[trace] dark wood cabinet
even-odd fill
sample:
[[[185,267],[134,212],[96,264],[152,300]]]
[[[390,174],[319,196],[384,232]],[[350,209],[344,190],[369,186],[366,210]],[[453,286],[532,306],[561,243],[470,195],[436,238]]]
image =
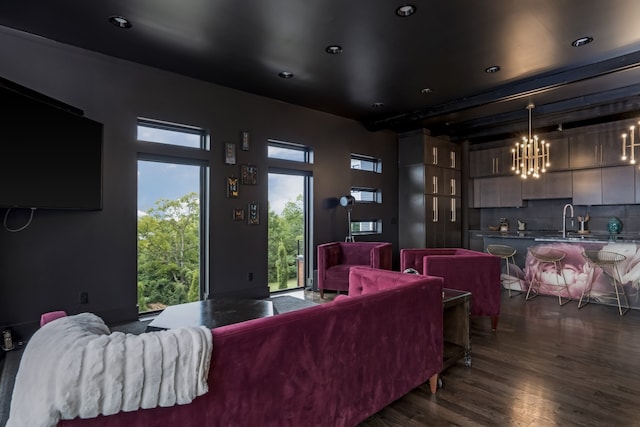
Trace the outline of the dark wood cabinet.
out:
[[[621,165],[625,163],[621,158],[621,147],[620,132],[608,131],[601,131],[599,132],[583,133],[574,135],[569,138],[569,152],[570,158],[569,165],[571,169],[575,169]]]
[[[469,158],[470,167],[469,171],[472,178],[478,177],[497,176],[513,174],[512,165],[512,158],[511,149],[514,148],[510,145],[501,147],[470,151]]]
[[[401,248],[438,247],[460,247],[462,243],[461,192],[461,150],[459,145],[432,137],[425,130],[399,135],[399,242]]]
[[[633,166],[622,166],[581,170],[572,172],[573,189],[573,205],[606,205],[629,204],[635,203],[635,182],[636,180]]]
[[[539,179],[529,178],[522,180],[522,200],[548,199],[571,198],[573,194],[572,189],[572,175],[571,171],[563,171],[559,172],[548,172],[540,175]]]
[[[519,207],[523,206],[522,189],[522,179],[518,176],[512,176],[481,178],[474,179],[473,194],[474,194],[473,203],[474,208],[514,207]]]

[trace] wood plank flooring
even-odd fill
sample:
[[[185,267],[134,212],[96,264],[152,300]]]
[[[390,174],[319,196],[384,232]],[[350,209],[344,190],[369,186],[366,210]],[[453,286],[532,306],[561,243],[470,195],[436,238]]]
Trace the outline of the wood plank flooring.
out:
[[[435,395],[431,395],[426,384],[419,387],[361,423],[360,427],[398,426],[640,426],[640,311],[632,310],[620,318],[616,307],[591,304],[578,310],[576,300],[560,308],[556,297],[542,296],[526,302],[522,295],[509,298],[505,290],[502,297],[501,315],[496,334],[491,332],[489,318],[471,318],[473,364],[468,369],[461,360],[442,374],[444,386]]]

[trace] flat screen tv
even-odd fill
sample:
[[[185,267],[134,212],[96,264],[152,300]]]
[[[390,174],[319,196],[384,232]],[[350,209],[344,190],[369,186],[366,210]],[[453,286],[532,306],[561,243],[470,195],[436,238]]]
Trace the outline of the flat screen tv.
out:
[[[0,116],[0,208],[18,208],[96,210],[102,209],[102,141],[103,125],[71,111],[20,92],[0,81],[0,100],[3,106]]]

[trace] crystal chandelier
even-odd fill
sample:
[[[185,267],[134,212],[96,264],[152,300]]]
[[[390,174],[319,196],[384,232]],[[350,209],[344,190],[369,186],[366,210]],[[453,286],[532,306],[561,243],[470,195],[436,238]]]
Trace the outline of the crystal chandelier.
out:
[[[517,142],[512,150],[512,170],[522,178],[525,179],[529,176],[539,179],[540,173],[546,172],[546,168],[550,166],[549,158],[550,144],[543,140],[539,140],[537,135],[532,135],[532,111],[535,106],[533,103],[529,103],[526,108],[528,109],[528,137],[523,137],[521,142]]]
[[[621,158],[623,162],[629,160],[629,164],[636,164],[635,153],[635,148],[640,146],[640,140],[636,143],[634,138],[635,130],[635,126],[629,126],[629,144],[627,144],[627,133],[622,133],[622,156]],[[630,151],[630,158],[627,157],[627,147]]]

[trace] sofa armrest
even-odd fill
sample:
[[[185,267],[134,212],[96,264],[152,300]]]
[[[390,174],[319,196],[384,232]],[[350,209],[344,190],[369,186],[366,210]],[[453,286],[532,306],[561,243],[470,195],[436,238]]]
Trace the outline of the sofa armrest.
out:
[[[371,249],[370,256],[370,266],[374,268],[388,270],[392,269],[392,243],[383,243]]]

